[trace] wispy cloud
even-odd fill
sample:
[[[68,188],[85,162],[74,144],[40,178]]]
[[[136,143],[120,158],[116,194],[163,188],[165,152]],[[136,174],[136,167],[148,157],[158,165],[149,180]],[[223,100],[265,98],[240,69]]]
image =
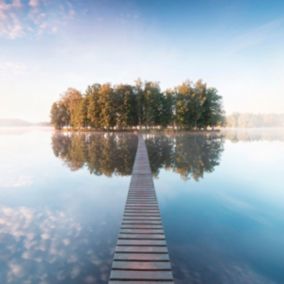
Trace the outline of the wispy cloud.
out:
[[[31,176],[19,175],[21,176],[11,177],[1,177],[0,180],[0,189],[3,188],[17,188],[26,187],[32,185],[33,181],[32,177]]]
[[[111,250],[108,245],[112,243],[110,237],[105,238],[104,226],[94,232],[92,228],[87,226],[82,226],[78,219],[74,218],[69,214],[63,211],[52,211],[46,208],[40,210],[27,207],[10,207],[0,204],[0,243],[1,247],[5,246],[5,250],[1,254],[1,259],[5,260],[7,265],[0,267],[1,283],[45,283],[64,282],[68,281],[79,283],[101,283],[103,277],[108,278],[105,274],[108,270],[109,263],[105,261],[111,256]],[[93,272],[90,274],[88,267],[93,267]],[[30,267],[34,266],[33,273],[30,273]]]
[[[29,0],[28,2],[21,0],[16,0],[10,1],[4,0],[0,0],[0,37],[11,39],[15,39],[29,34],[40,35],[44,33],[56,33],[70,21],[76,14],[72,4],[68,1],[61,1],[51,0],[47,1],[39,0]]]
[[[6,3],[6,1],[2,0],[0,0],[0,35],[13,39],[15,38],[23,35],[23,28],[19,19],[17,15],[21,9],[22,7],[20,0],[14,0],[10,3]]]
[[[253,28],[233,38],[229,45],[228,53],[230,54],[237,53],[242,51],[262,44],[270,38],[270,37],[274,32],[276,30],[284,26],[284,19],[280,18],[263,24]]]
[[[34,8],[38,6],[39,4],[39,0],[30,0],[29,3],[30,7],[33,7]]]
[[[11,61],[7,60],[1,60],[0,58],[0,80],[5,80],[7,79],[11,76],[13,76],[13,78],[20,76],[22,76],[27,72],[28,66],[25,64],[21,62],[17,62],[12,60]],[[1,177],[0,180],[1,182]],[[1,189],[1,184],[0,187]]]

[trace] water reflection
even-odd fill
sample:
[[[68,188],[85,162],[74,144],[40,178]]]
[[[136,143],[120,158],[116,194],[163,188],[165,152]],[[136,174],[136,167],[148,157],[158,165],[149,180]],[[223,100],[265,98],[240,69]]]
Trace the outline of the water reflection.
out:
[[[203,177],[205,172],[213,172],[215,167],[219,164],[220,158],[223,151],[223,138],[214,134],[206,134],[208,135],[201,134],[197,135],[185,134],[177,134],[175,135],[169,135],[165,136],[157,135],[148,135],[146,138],[146,143],[149,155],[151,167],[154,174],[158,175],[160,168],[165,168],[179,174],[184,179],[191,179],[198,180]]]
[[[250,131],[243,130],[209,134],[191,134],[187,133],[165,134],[145,134],[146,141],[154,174],[161,177],[155,183],[177,283],[283,283],[283,253],[279,248],[283,247],[284,222],[283,195],[283,143],[223,143],[228,139],[232,141],[284,141],[283,130]],[[4,134],[0,133],[0,151],[2,164],[0,182],[0,283],[107,283],[114,248],[130,178],[121,176],[130,176],[138,138],[132,134],[105,133],[63,134],[57,133],[52,136],[52,151],[73,171],[82,170],[76,173],[66,170],[50,151],[50,132],[29,132],[18,135]],[[189,180],[184,183],[180,177]],[[201,182],[193,182],[205,177]]]
[[[23,133],[15,131],[7,133],[0,130],[0,155],[1,159],[0,176],[0,283],[18,284],[73,283],[107,283],[109,275],[115,245],[129,183],[129,177],[114,176],[110,178],[100,176],[90,175],[86,166],[80,171],[75,173],[66,169],[54,155],[50,146],[52,132],[35,130],[29,130]],[[60,146],[69,141],[61,137],[61,143],[57,144],[58,155],[73,154],[69,165],[77,169],[82,159],[82,153],[76,139],[72,143],[73,152],[64,152],[68,147]],[[136,149],[136,137],[132,135],[134,142],[128,141]],[[85,156],[86,149],[82,148]],[[88,154],[92,154],[91,147]]]
[[[55,156],[60,157],[71,170],[77,170],[86,165],[91,174],[111,176],[114,174],[121,175],[131,175],[132,167],[134,161],[137,143],[137,136],[130,134],[96,133],[94,134],[87,133],[79,134],[81,133],[63,134],[57,133],[52,136],[52,146]]]
[[[130,175],[135,155],[137,140],[134,135],[128,134],[103,134],[99,133],[93,134],[82,134],[74,133],[69,135],[59,134],[52,135],[52,146],[55,155],[63,160],[68,167],[72,170],[77,170],[86,165],[91,173],[98,175],[102,175],[110,176],[114,174],[123,175]],[[219,163],[220,158],[223,151],[223,140],[222,135],[203,134],[197,135],[185,134],[159,135],[145,135],[145,138],[153,174],[157,177],[160,169],[163,168],[177,173],[184,179],[191,179],[198,180],[203,177],[205,172],[212,172]]]
[[[227,129],[223,130],[220,134],[222,135],[228,140],[232,142],[238,142],[243,141],[241,142],[262,141],[284,141],[284,128],[267,128],[263,129],[259,128],[260,129]]]
[[[217,171],[205,177],[202,181],[197,183],[192,180],[183,183],[175,174],[160,170],[160,178],[155,182],[169,249],[175,277],[177,284],[200,283],[224,284],[231,283],[240,283],[277,284],[284,283],[284,256],[283,251],[284,243],[283,239],[284,229],[283,182],[284,132],[280,128],[276,131],[271,129],[264,130],[250,130],[228,131],[215,134],[225,141],[221,161]],[[183,138],[188,141],[193,140],[199,141],[199,137],[192,137],[188,134]],[[187,145],[194,147],[194,143],[186,141]],[[196,146],[203,146],[202,142],[198,142]],[[194,159],[188,155],[187,159]]]
[[[18,207],[14,208],[6,206],[0,206],[0,243],[6,245],[1,247],[1,254],[0,259],[2,264],[0,268],[1,283],[78,283],[78,279],[82,283],[106,283],[108,276],[113,244],[109,242],[109,238],[103,238],[97,233],[93,232],[91,228],[85,227],[68,215],[63,211],[41,210],[25,207]],[[89,237],[91,234],[97,241],[92,241]]]

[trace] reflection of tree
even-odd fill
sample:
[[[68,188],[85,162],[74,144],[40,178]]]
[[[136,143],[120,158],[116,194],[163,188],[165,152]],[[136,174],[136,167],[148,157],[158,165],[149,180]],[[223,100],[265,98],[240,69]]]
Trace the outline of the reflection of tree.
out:
[[[109,133],[83,134],[74,133],[69,135],[55,134],[52,138],[52,142],[54,154],[64,160],[67,166],[72,170],[76,170],[86,165],[91,174],[111,176],[113,174],[126,175],[130,175],[131,173],[136,150],[137,140],[136,136],[129,134],[114,134]],[[184,178],[192,178],[196,180],[203,177],[204,172],[212,172],[214,168],[219,162],[220,156],[223,150],[223,139],[215,135],[180,134],[170,136],[164,135],[145,135],[151,166],[154,175],[158,175],[160,168],[166,168],[180,174]]]
[[[261,141],[279,141],[283,142],[284,140],[284,128],[267,128],[263,129],[225,129],[222,133],[226,139],[231,141],[232,142],[237,142],[242,141],[246,142]]]
[[[158,135],[156,136],[149,136],[146,141],[151,165],[153,173],[157,175],[160,168],[164,167],[180,174],[184,178],[189,178],[191,177],[195,180],[202,178],[205,172],[212,172],[219,163],[220,156],[223,150],[223,140],[219,137],[211,135],[205,135],[178,134],[170,137]]]
[[[137,142],[137,136],[130,134],[114,134],[108,133],[84,134],[74,133],[69,135],[59,134],[52,135],[52,145],[54,153],[56,156],[61,158],[71,170],[77,170],[86,165],[90,172],[97,175],[102,175],[110,176],[113,174],[126,175],[130,175],[132,170],[135,154]]]

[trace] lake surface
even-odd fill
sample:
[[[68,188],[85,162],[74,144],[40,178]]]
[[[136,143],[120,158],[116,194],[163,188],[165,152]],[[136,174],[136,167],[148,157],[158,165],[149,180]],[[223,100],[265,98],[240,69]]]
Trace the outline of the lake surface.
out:
[[[284,283],[284,130],[272,130],[230,131],[213,135],[180,133],[176,135],[144,134],[148,150],[175,277],[177,283]],[[0,283],[107,283],[114,249],[126,198],[138,138],[132,134],[56,134],[47,130],[17,129],[0,129]]]

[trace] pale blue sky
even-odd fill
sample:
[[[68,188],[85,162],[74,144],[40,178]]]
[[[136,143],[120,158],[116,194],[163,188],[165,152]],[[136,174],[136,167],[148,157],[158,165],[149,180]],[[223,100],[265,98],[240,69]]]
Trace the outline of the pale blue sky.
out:
[[[223,0],[191,1],[187,0],[127,0],[123,1],[105,0],[96,1],[36,0],[0,0],[0,118],[17,117],[33,121],[48,120],[50,105],[63,91],[72,86],[84,92],[88,84],[96,82],[131,83],[137,78],[160,81],[162,89],[174,86],[187,79],[196,80],[201,78],[211,86],[216,87],[224,99],[224,108],[228,114],[234,111],[247,112],[284,112],[284,89],[282,81],[284,76],[284,1],[240,0],[233,1]]]

